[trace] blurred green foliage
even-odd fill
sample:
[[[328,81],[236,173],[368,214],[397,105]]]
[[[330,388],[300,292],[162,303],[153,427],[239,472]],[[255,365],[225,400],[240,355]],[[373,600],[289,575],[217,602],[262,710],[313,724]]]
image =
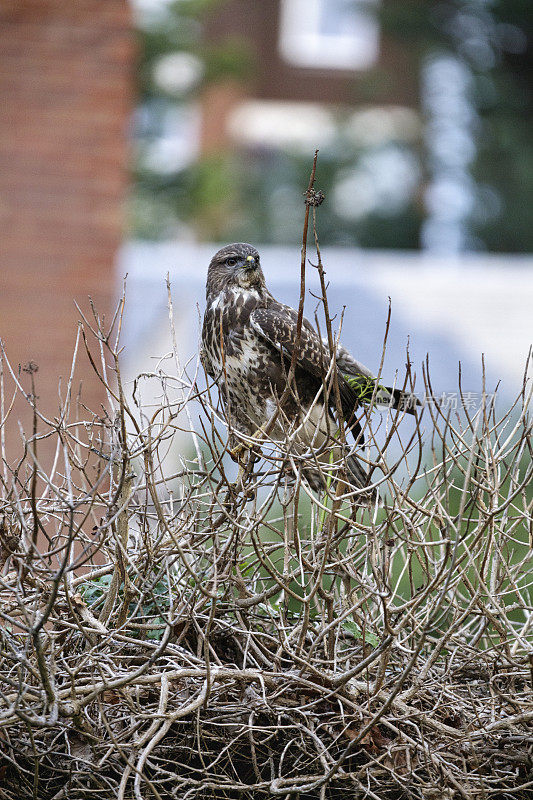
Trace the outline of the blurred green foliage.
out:
[[[477,154],[471,170],[473,179],[481,190],[469,222],[472,232],[487,250],[499,252],[533,252],[533,228],[529,221],[530,199],[533,195],[533,138],[531,134],[533,122],[533,4],[528,0],[492,0],[486,3],[475,0],[443,0],[433,3],[421,3],[416,0],[398,0],[383,5],[382,22],[385,30],[404,42],[406,46],[416,48],[420,59],[435,51],[452,53],[467,64],[472,74],[470,100],[479,120],[476,133]],[[490,49],[483,58],[479,57],[479,32]]]

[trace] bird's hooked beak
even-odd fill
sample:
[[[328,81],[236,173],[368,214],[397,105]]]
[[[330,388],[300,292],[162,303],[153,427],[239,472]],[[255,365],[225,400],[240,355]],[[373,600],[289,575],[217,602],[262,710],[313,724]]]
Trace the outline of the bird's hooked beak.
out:
[[[241,267],[238,271],[238,283],[244,288],[248,288],[259,285],[261,282],[261,272],[258,258],[257,258],[250,254],[245,259]]]

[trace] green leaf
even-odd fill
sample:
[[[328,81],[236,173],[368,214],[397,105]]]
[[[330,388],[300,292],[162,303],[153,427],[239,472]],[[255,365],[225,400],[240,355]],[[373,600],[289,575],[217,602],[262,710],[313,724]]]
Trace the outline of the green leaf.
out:
[[[344,629],[351,633],[356,639],[362,639],[363,635],[360,629],[353,621],[349,620],[345,620],[342,624],[343,629]],[[369,631],[365,631],[365,635],[364,637],[365,643],[369,644],[374,647],[378,646],[380,642],[379,638],[374,634]]]
[[[375,379],[362,375],[355,375],[343,374],[343,376],[350,387],[357,395],[360,402],[367,403],[371,402],[372,398],[375,397],[376,402],[387,402],[390,397],[390,393],[385,386],[376,383]]]

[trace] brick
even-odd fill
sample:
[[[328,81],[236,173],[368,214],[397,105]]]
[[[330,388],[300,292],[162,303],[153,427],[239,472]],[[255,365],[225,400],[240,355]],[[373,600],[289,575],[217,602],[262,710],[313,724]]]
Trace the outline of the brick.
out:
[[[36,378],[41,407],[47,413],[57,413],[59,375],[68,376],[79,316],[74,299],[87,309],[87,294],[92,296],[102,312],[110,310],[114,299],[114,260],[123,235],[123,210],[127,187],[129,151],[127,139],[133,96],[134,40],[127,0],[3,0],[0,9],[0,142],[0,332],[14,366],[32,359],[40,365]],[[77,372],[77,381],[83,380],[83,396],[88,405],[97,408],[104,399],[102,388],[83,357]],[[17,426],[13,423],[8,432],[8,458],[20,449]],[[26,426],[31,416],[25,403],[17,403],[16,414]]]

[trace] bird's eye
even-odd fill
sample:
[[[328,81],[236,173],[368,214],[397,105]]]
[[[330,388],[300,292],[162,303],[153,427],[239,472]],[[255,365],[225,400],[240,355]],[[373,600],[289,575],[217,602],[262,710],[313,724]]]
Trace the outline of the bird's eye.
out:
[[[234,267],[237,263],[237,259],[235,257],[231,257],[226,260],[226,264],[230,267]]]

